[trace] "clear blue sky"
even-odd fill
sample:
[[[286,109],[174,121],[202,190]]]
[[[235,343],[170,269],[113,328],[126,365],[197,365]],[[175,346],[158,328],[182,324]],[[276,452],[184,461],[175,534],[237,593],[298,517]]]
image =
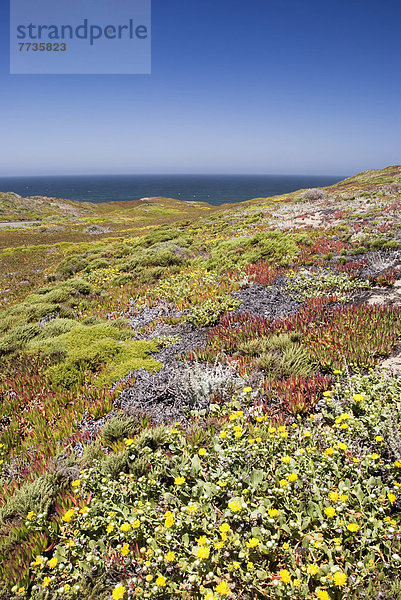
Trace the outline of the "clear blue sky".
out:
[[[401,163],[401,48],[400,40],[401,2],[397,0],[250,0],[152,0],[152,75],[9,75],[9,0],[0,0],[0,175],[104,173],[265,173],[350,174],[363,170]]]

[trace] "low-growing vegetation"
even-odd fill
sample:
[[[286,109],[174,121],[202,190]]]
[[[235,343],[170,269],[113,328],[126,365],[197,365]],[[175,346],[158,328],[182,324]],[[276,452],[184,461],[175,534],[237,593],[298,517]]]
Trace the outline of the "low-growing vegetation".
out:
[[[355,176],[326,189],[303,190],[271,199],[260,198],[227,208],[164,199],[85,206],[53,199],[34,199],[32,206],[15,194],[0,195],[0,202],[11,219],[40,220],[0,234],[0,600],[120,600],[181,598],[185,600],[376,600],[401,598],[401,385],[399,347],[401,338],[400,167]],[[69,216],[72,205],[77,209],[74,221]]]

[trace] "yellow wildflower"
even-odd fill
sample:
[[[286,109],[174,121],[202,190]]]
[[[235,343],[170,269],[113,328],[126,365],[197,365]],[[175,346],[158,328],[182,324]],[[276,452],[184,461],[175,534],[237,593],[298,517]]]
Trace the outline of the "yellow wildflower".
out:
[[[268,510],[268,514],[270,517],[274,517],[278,515],[278,510],[273,508],[272,508]]]
[[[166,528],[170,528],[173,526],[174,522],[174,516],[172,512],[171,511],[167,511],[165,514],[165,526]]]
[[[351,532],[358,532],[360,528],[358,524],[354,523],[350,523],[347,525],[347,529]]]
[[[388,499],[391,504],[393,504],[396,500],[396,496],[394,494],[390,493],[388,493],[387,496]]]
[[[317,590],[317,592],[316,592],[318,600],[330,600],[330,597],[327,591],[323,590]]]
[[[347,578],[346,574],[340,571],[336,571],[333,576],[333,581],[335,586],[336,585],[338,587],[342,587],[346,585],[347,579]]]
[[[283,583],[288,584],[291,582],[292,577],[290,572],[286,569],[281,569],[283,570],[280,570],[279,574]]]
[[[113,600],[120,600],[124,597],[126,590],[126,589],[123,585],[119,584],[113,589],[112,596]]]
[[[200,448],[198,452],[199,456],[203,456],[206,455],[207,451],[205,448]]]
[[[199,559],[203,560],[204,559],[208,559],[210,555],[210,550],[208,547],[204,546],[199,546],[196,550],[196,555]]]
[[[107,533],[111,533],[114,529],[114,525],[110,523],[107,527],[106,530]]]
[[[171,562],[175,560],[175,555],[174,551],[170,551],[165,555],[165,559],[169,562]]]
[[[62,516],[62,520],[65,522],[69,522],[71,520],[75,513],[74,509],[70,509]]]
[[[184,484],[185,482],[185,477],[181,476],[179,476],[175,478],[174,483],[175,485],[180,486]]]
[[[259,539],[255,537],[251,537],[246,543],[247,547],[252,548],[253,548],[259,545],[260,544],[260,540]]]
[[[336,510],[332,507],[329,506],[324,509],[324,512],[328,518],[331,518],[335,516],[336,514]]]
[[[120,530],[123,532],[128,532],[130,528],[130,523],[126,522],[124,523],[120,526]]]
[[[57,557],[54,557],[47,562],[49,563],[47,563],[50,568],[55,568],[57,566],[58,562],[58,561]]]
[[[298,479],[298,475],[295,473],[290,473],[287,477],[287,478],[290,482],[294,482]]]
[[[222,582],[218,584],[215,588],[215,591],[221,595],[228,595],[230,591],[229,585],[228,585],[226,581],[222,581]]]
[[[159,575],[156,580],[155,582],[157,586],[161,587],[165,587],[166,585],[166,578],[164,576],[160,575]]]
[[[242,506],[238,501],[234,500],[233,500],[228,503],[228,508],[233,512],[239,512],[241,511],[243,507]]]
[[[318,573],[319,569],[318,565],[314,564],[310,564],[312,565],[308,565],[307,569],[307,573],[310,575],[314,575]]]

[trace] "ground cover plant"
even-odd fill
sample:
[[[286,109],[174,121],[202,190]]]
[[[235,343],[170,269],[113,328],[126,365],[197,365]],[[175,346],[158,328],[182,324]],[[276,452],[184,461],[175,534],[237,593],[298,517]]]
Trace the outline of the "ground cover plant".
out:
[[[259,198],[239,205],[216,207],[167,199],[85,206],[60,200],[36,198],[33,204],[12,194],[0,195],[4,219],[29,221],[14,230],[0,229],[0,484],[0,600],[69,598],[110,600],[139,598],[212,600],[248,598],[319,600],[401,598],[398,580],[401,564],[401,380],[397,365],[401,335],[400,250],[401,169],[393,166],[378,172],[366,172],[323,190],[303,190],[275,198]],[[385,357],[396,371],[387,372],[380,366]]]

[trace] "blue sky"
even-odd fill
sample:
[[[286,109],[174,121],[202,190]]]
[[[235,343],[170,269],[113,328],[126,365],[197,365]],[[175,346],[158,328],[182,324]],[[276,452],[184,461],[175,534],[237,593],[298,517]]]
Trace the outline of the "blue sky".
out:
[[[110,173],[249,173],[350,174],[363,170],[401,163],[401,80],[399,70],[401,55],[399,30],[401,7],[399,0],[264,0],[152,0],[152,75],[9,75],[9,9],[7,0],[0,1],[0,176],[16,175]]]

